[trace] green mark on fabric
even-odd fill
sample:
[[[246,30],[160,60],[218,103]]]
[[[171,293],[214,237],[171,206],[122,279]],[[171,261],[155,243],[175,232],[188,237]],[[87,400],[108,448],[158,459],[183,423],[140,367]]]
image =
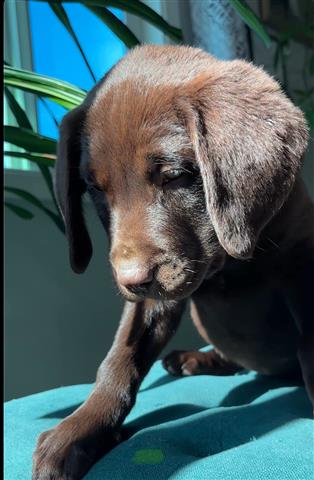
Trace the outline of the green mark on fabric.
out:
[[[153,465],[162,463],[164,460],[164,455],[161,449],[142,449],[136,451],[133,457],[133,462],[136,464],[144,464]]]

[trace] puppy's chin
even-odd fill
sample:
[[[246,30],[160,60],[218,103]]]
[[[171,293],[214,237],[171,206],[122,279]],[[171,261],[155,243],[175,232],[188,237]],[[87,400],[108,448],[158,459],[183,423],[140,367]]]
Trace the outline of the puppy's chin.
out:
[[[141,302],[146,300],[144,299],[149,299],[159,301],[175,300],[179,301],[189,297],[199,286],[199,284],[192,288],[191,289],[192,285],[182,285],[181,289],[177,289],[174,291],[168,291],[164,289],[160,286],[153,287],[145,293],[137,294],[127,291],[124,287],[120,287],[120,291],[122,295],[127,301],[132,302]]]
[[[155,275],[154,281],[150,284],[146,290],[134,293],[119,284],[120,291],[124,298],[131,302],[140,302],[146,299],[152,299],[161,301],[172,300],[182,300],[192,295],[199,287],[204,280],[214,275],[223,265],[224,259],[220,258],[216,258],[208,261],[200,261],[187,262],[187,260],[178,260],[161,264],[158,268]]]
[[[150,297],[146,294],[136,294],[131,292],[124,287],[123,287],[119,285],[119,289],[124,299],[130,302],[140,302],[145,300],[145,298],[149,298]]]

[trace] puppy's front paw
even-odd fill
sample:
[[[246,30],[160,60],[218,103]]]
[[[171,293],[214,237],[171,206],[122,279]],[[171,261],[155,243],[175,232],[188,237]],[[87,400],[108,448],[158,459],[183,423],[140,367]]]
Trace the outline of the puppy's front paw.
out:
[[[214,349],[206,352],[196,351],[174,351],[165,357],[162,363],[164,367],[170,374],[178,376],[205,375],[232,375],[241,369],[241,367],[230,361],[221,357]]]
[[[33,456],[33,471],[32,480],[78,480],[82,478],[96,461],[105,453],[115,446],[118,442],[118,435],[101,426],[96,427],[86,424],[86,419],[82,419],[74,415],[61,422],[57,427],[42,433],[39,437],[36,449]]]
[[[201,373],[200,368],[200,356],[203,354],[200,352],[174,351],[167,355],[162,362],[165,369],[171,374],[176,376],[189,375],[196,375]]]

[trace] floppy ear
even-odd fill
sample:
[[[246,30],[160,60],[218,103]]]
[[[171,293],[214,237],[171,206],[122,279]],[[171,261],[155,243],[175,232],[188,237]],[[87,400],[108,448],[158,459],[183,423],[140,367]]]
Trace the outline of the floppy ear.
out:
[[[231,256],[242,259],[251,257],[260,233],[263,228],[281,207],[290,193],[301,164],[301,159],[307,144],[308,131],[303,115],[284,94],[277,83],[262,70],[242,61],[219,62],[219,67],[213,76],[206,74],[196,79],[194,85],[190,85],[189,129],[203,181],[208,212],[221,245]]]
[[[92,256],[92,244],[85,223],[82,208],[82,196],[86,189],[85,183],[80,176],[80,165],[82,154],[82,130],[87,108],[83,106],[76,108],[66,115],[63,119],[60,126],[60,138],[58,144],[57,158],[55,176],[55,191],[57,200],[65,223],[67,239],[69,244],[70,262],[72,268],[76,273],[80,273],[84,272]]]

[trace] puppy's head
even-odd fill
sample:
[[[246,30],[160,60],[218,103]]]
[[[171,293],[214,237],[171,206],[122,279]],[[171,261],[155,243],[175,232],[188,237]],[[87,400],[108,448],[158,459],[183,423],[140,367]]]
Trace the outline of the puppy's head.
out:
[[[84,271],[91,257],[92,249],[82,212],[81,198],[85,190],[89,192],[110,239],[110,257],[115,278],[123,294],[130,300],[138,300],[146,296],[153,298],[183,298],[195,291],[203,280],[222,267],[226,254],[243,260],[252,256],[260,232],[281,207],[291,191],[307,141],[307,130],[302,113],[282,93],[277,83],[261,70],[243,61],[221,62],[198,50],[186,47],[146,47],[134,49],[117,65],[87,98],[83,105],[68,114],[62,122],[56,173],[56,193],[66,226],[72,267],[77,272]]]

